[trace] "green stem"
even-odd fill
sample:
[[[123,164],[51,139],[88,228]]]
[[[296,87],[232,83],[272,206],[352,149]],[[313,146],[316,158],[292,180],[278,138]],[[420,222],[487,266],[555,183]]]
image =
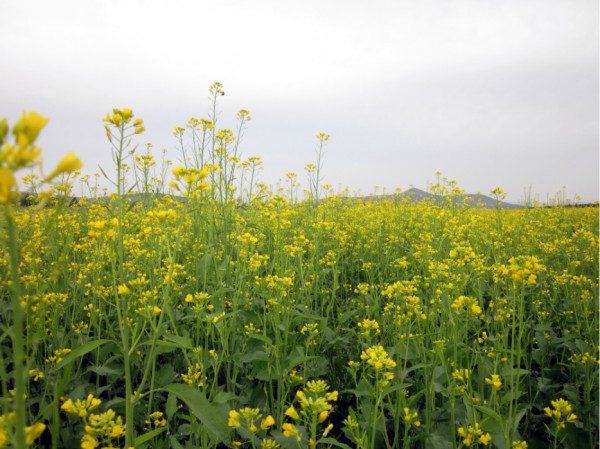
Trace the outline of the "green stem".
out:
[[[19,265],[19,251],[17,245],[17,236],[16,227],[12,213],[12,205],[5,205],[5,215],[8,229],[9,251],[11,279],[11,291],[13,311],[13,333],[12,337],[13,343],[14,376],[15,396],[14,406],[15,418],[15,434],[14,447],[18,449],[25,448],[26,406],[25,402],[26,386],[26,371],[24,355],[23,338],[24,329],[23,320],[23,313],[20,302],[21,292],[18,269]]]

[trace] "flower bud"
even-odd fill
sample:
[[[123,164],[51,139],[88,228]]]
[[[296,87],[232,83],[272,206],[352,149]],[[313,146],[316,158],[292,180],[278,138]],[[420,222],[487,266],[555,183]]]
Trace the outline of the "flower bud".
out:
[[[2,145],[7,134],[8,134],[9,126],[7,121],[5,117],[0,122],[0,145]]]
[[[69,153],[62,159],[52,173],[47,177],[47,181],[51,180],[57,176],[63,173],[71,173],[82,168],[83,164],[81,160],[73,153]]]
[[[23,116],[13,127],[12,131],[16,138],[17,142],[20,147],[24,147],[35,142],[41,130],[47,123],[49,119],[43,117],[36,112],[27,113],[23,110]]]
[[[12,189],[16,186],[16,182],[15,178],[13,174],[8,168],[0,167],[0,204],[7,204],[13,201],[15,192],[12,192]]]

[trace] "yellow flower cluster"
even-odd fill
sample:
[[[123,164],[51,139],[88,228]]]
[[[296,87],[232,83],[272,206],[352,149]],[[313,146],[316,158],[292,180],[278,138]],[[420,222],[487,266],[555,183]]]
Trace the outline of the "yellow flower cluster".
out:
[[[173,175],[175,176],[175,180],[170,182],[169,186],[176,191],[181,193],[183,195],[192,196],[197,195],[201,192],[209,188],[209,183],[203,180],[210,174],[210,169],[206,167],[201,169],[193,168],[185,168],[180,165],[172,170]]]
[[[478,422],[473,426],[469,425],[467,428],[461,427],[458,429],[458,433],[463,439],[462,443],[466,446],[470,446],[475,443],[476,444],[488,445],[493,437],[488,433],[483,433]]]
[[[376,320],[364,319],[363,321],[358,323],[357,325],[361,330],[360,334],[364,336],[370,336],[371,332],[375,333],[373,334],[378,334],[382,331],[380,331],[378,322]]]
[[[158,411],[153,413],[149,414],[149,419],[144,422],[147,424],[153,424],[155,428],[156,427],[165,427],[167,423],[166,419],[163,416],[163,412]]]
[[[204,133],[208,130],[214,129],[214,124],[212,121],[205,118],[198,119],[191,117],[193,118],[189,119],[186,126],[193,130],[201,126]],[[182,135],[184,131],[183,128],[175,128],[175,134],[180,131]]]
[[[187,373],[181,374],[181,378],[189,385],[195,385],[199,387],[203,387],[207,377],[203,375],[203,370],[200,364],[196,363],[194,367],[188,367]]]
[[[108,240],[112,241],[116,239],[118,224],[118,220],[116,217],[110,220],[102,220],[90,221],[88,225],[90,229],[88,235],[94,239],[98,239],[104,234]]]
[[[61,409],[67,412],[67,413],[76,415],[82,418],[86,417],[89,413],[97,408],[101,404],[101,400],[96,398],[91,394],[84,400],[78,399],[75,403],[69,398],[62,404]]]
[[[544,411],[546,415],[554,420],[558,424],[559,428],[565,428],[566,423],[575,421],[578,417],[572,411],[572,407],[569,402],[561,398],[551,402],[552,408],[548,407],[544,408]]]
[[[14,173],[20,169],[38,164],[42,149],[36,146],[35,142],[44,126],[48,123],[49,119],[43,117],[36,112],[23,113],[22,118],[15,123],[11,131],[14,136],[14,143],[6,142],[9,128],[6,118],[0,120],[0,204],[10,204],[18,198],[17,184]],[[80,169],[84,164],[73,153],[69,153],[45,179],[46,183],[63,173],[70,173]]]
[[[501,387],[502,386],[502,382],[499,375],[497,374],[493,374],[492,373],[491,378],[485,378],[485,383],[489,385],[493,385],[494,391],[498,391]]]
[[[470,297],[462,296],[462,295],[453,301],[451,306],[457,314],[465,313],[474,317],[480,318],[482,313],[482,309],[478,303],[477,299]]]
[[[11,436],[14,432],[13,429],[15,416],[14,412],[0,416],[0,448],[6,447],[12,444]],[[37,423],[33,425],[25,427],[25,444],[29,446],[33,444],[35,440],[39,437],[46,428],[46,425],[42,423]]]
[[[534,256],[519,256],[510,258],[508,262],[508,266],[503,264],[498,267],[497,266],[495,280],[497,281],[502,277],[511,279],[515,283],[522,283],[526,285],[532,286],[537,284],[539,272],[547,270],[541,263],[540,259]]]
[[[174,219],[177,217],[177,213],[173,209],[169,209],[167,210],[163,210],[151,211],[147,212],[147,216],[150,218],[156,219],[157,221],[162,222],[166,220],[167,219]]]
[[[238,410],[229,410],[228,426],[237,430],[243,436],[247,431],[254,435],[262,436],[261,449],[276,449],[280,446],[272,439],[265,438],[267,432],[271,427],[275,425],[275,420],[270,414],[263,419],[263,415],[258,408],[253,408],[248,407]],[[240,447],[244,444],[240,441],[232,441],[235,446]]]
[[[122,110],[117,109],[113,109],[113,114],[106,113],[108,114],[102,121],[112,124],[115,128],[119,128],[124,129],[126,125],[130,123],[134,116],[134,115],[131,109],[126,108]],[[145,129],[142,124],[143,124],[143,119],[136,119],[133,125],[135,134],[140,134],[145,131]],[[107,132],[107,137],[111,140],[110,131],[107,124],[105,128]]]
[[[454,370],[452,373],[452,377],[457,381],[457,387],[456,385],[457,392],[461,393],[465,393],[471,372],[469,369],[462,369],[458,370]]]
[[[392,359],[388,357],[388,353],[384,350],[383,346],[379,345],[380,346],[373,346],[362,352],[360,356],[361,359],[364,360],[378,371],[381,370],[388,370],[393,368],[397,365]]]
[[[421,427],[421,422],[417,419],[418,417],[418,412],[414,411],[413,413],[409,408],[405,407],[406,408],[403,408],[404,415],[403,419],[406,424],[411,424],[417,427]]]
[[[295,421],[301,421],[308,425],[309,428],[316,428],[316,423],[322,423],[326,420],[333,409],[331,402],[337,401],[338,397],[338,391],[329,392],[329,386],[325,381],[321,380],[307,381],[305,389],[296,391],[296,395],[299,400],[300,409],[298,410],[292,405],[285,411],[285,415]],[[301,442],[301,435],[294,423],[283,423],[284,435],[288,437],[292,436],[296,436],[297,440]],[[329,424],[323,432],[322,436],[324,437],[333,429],[333,424]],[[313,438],[317,435],[312,435],[309,441],[309,446],[314,447],[315,442]]]
[[[94,449],[99,446],[106,447],[115,447],[115,440],[125,436],[125,425],[121,417],[116,415],[114,411],[110,409],[103,413],[99,414],[89,413],[94,410],[101,404],[101,400],[96,398],[91,394],[84,400],[78,400],[74,403],[71,399],[68,399],[62,404],[61,409],[70,414],[76,415],[84,421],[84,434],[81,440],[81,449]]]
[[[260,409],[247,407],[239,410],[240,411],[232,410],[229,413],[228,427],[240,428],[244,423],[245,428],[255,434],[259,429],[256,425],[260,420],[260,428],[265,430],[271,427],[275,424],[274,418],[270,415],[261,420],[263,415],[260,413]],[[243,422],[239,420],[243,418]]]
[[[59,363],[63,360],[62,356],[67,354],[71,352],[71,349],[67,348],[63,349],[59,349],[54,351],[52,356],[47,357],[44,361],[49,364],[57,364]]]

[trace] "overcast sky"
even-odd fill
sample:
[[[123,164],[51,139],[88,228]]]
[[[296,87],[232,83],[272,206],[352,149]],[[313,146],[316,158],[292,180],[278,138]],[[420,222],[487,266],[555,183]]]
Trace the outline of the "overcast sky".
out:
[[[141,145],[151,142],[156,153],[167,147],[171,159],[178,162],[173,128],[185,125],[189,118],[209,116],[208,87],[217,80],[223,84],[226,95],[220,99],[219,127],[234,128],[236,111],[247,108],[253,116],[240,145],[243,157],[260,156],[265,160],[261,181],[274,185],[289,172],[295,172],[306,189],[305,165],[315,161],[316,134],[323,131],[331,135],[324,157],[324,182],[364,194],[383,189],[426,188],[438,171],[469,192],[486,193],[500,185],[516,203],[530,186],[541,202],[566,187],[567,198],[579,194],[585,202],[599,200],[599,13],[597,0],[302,0],[172,1],[136,0],[3,0],[0,6],[0,115],[13,123],[24,110],[34,110],[51,119],[39,139],[47,168],[71,150],[83,159],[85,173],[113,167],[101,119],[113,108],[128,108],[145,121],[146,132],[135,141]]]

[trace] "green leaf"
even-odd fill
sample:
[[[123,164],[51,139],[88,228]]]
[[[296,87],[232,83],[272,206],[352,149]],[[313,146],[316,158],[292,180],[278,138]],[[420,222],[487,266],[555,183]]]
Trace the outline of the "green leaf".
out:
[[[452,442],[438,435],[434,435],[432,436],[426,440],[427,445],[426,447],[434,449],[452,449],[454,446]]]
[[[166,427],[160,427],[139,436],[133,440],[133,446],[136,447],[142,444],[156,436],[162,433],[166,430]]]
[[[176,440],[175,436],[170,436],[169,440],[170,442],[171,448],[176,449],[186,449]]]
[[[265,335],[256,333],[254,334],[252,334],[248,337],[251,339],[258,340],[263,342],[269,346],[272,346],[273,344],[272,339]]]
[[[507,367],[501,371],[502,376],[506,377],[527,375],[531,373],[531,371],[526,369],[520,368],[511,367]]]
[[[343,449],[352,449],[351,447],[343,443],[338,442],[336,439],[330,438],[322,438],[317,441],[317,444],[324,443],[322,444],[327,444],[339,447]]]
[[[174,416],[178,409],[177,400],[175,394],[171,393],[169,393],[166,403],[166,412],[168,420],[171,420],[173,416]]]
[[[316,356],[299,356],[287,362],[286,366],[287,370],[291,370],[302,363],[319,358]]]
[[[160,387],[164,386],[174,381],[177,375],[173,368],[171,364],[165,364],[161,366],[161,367],[155,375],[155,386]]]
[[[358,310],[352,309],[345,311],[344,313],[341,317],[339,321],[341,323],[345,323],[349,321],[351,317],[352,317],[357,314],[358,314]]]
[[[381,396],[385,396],[392,393],[396,391],[405,389],[408,387],[412,386],[412,383],[404,383],[400,384],[397,384],[386,387],[384,389]]]
[[[191,338],[187,337],[170,334],[163,334],[163,338],[168,342],[171,342],[176,343],[177,346],[180,347],[187,349],[193,349],[193,346]]]
[[[490,408],[476,405],[474,405],[475,408],[483,414],[495,420],[502,430],[504,427],[504,421],[502,417],[496,412]]]
[[[217,393],[216,394],[214,398],[214,402],[219,404],[224,403],[225,403],[236,398],[235,394],[231,392],[226,392],[222,391]]]
[[[519,404],[518,407],[513,423],[511,434],[514,438],[517,433],[519,424],[520,422],[528,411],[533,407],[529,404]]]
[[[103,167],[99,166],[98,167],[103,176],[110,182],[114,185],[116,185],[106,174],[102,168]]]
[[[54,372],[62,368],[72,362],[76,359],[92,351],[100,346],[105,343],[109,342],[111,340],[103,339],[98,340],[90,341],[78,347],[65,356],[62,361],[55,365],[49,372]]]
[[[226,417],[220,417],[215,408],[198,389],[186,384],[170,384],[163,389],[175,395],[188,406],[190,410],[202,424],[204,424],[215,441],[219,442],[223,442],[229,446],[231,446],[228,433],[229,433]]]
[[[259,350],[244,354],[240,357],[240,361],[243,363],[248,363],[260,361],[269,361],[269,356],[262,350]]]
[[[92,366],[87,369],[87,371],[89,371],[93,372],[98,375],[103,376],[121,376],[123,375],[123,371],[108,367],[109,366]]]

